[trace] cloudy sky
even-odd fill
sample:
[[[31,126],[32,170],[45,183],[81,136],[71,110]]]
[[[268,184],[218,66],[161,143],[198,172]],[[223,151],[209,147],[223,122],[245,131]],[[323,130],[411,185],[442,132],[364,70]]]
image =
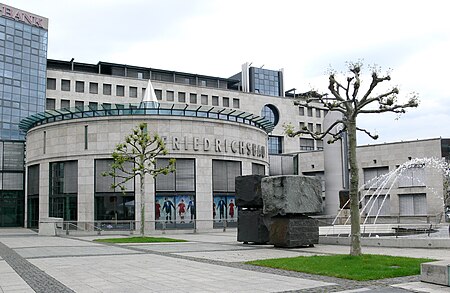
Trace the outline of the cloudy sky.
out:
[[[450,65],[450,25],[446,1],[342,1],[226,0],[101,0],[53,1],[1,0],[6,4],[49,18],[49,35],[48,58],[66,60],[73,58],[78,62],[93,63],[101,61],[149,67],[223,77],[228,77],[240,71],[241,64],[248,62],[270,69],[285,69],[285,89],[296,88],[298,93],[313,88],[326,92],[327,70],[331,67],[339,71],[345,71],[345,62],[362,59],[367,66],[375,64],[386,70],[392,67],[392,86],[400,86],[400,101],[405,101],[410,92],[419,92],[421,101],[419,108],[411,110],[397,119],[396,115],[391,114],[359,116],[359,125],[379,134],[378,142],[388,142],[450,136],[447,129],[450,124],[450,103],[446,103],[450,95],[447,89]],[[375,143],[368,138],[360,135],[358,144]],[[365,85],[370,84],[370,78],[364,78]]]

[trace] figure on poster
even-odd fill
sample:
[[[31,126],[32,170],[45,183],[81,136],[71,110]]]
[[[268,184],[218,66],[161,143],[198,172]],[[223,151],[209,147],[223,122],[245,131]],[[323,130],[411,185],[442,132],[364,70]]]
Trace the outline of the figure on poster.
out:
[[[191,199],[188,204],[187,211],[190,211],[190,223],[192,223],[195,218],[195,204],[193,200]]]
[[[176,208],[172,201],[170,200],[166,197],[163,206],[163,210],[166,214],[166,224],[169,220],[172,224],[172,207],[175,211]]]
[[[184,199],[180,199],[182,200],[178,203],[177,207],[178,205],[178,211],[180,219],[180,223],[184,223],[185,214],[186,210],[186,206],[184,202]]]
[[[226,202],[222,199],[220,199],[218,203],[217,208],[219,211],[219,218],[221,221],[224,217],[225,218]]]
[[[155,220],[159,220],[161,215],[161,206],[159,202],[159,200],[157,200],[155,204]]]
[[[229,214],[231,219],[235,218],[234,217],[235,211],[235,204],[233,203],[233,199],[231,199],[229,205]]]
[[[217,218],[216,217],[216,204],[213,200],[213,219]]]

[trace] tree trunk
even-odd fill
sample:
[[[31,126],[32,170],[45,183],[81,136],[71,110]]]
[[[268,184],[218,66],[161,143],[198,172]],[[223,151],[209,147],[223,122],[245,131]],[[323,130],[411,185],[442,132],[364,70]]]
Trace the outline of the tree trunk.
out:
[[[349,148],[349,159],[351,180],[350,185],[350,204],[351,226],[351,244],[350,255],[358,256],[362,254],[361,247],[360,222],[359,198],[358,193],[359,181],[358,168],[356,154],[356,148],[357,144],[356,139],[356,120],[349,120],[347,123],[348,138]]]
[[[140,231],[140,235],[143,236],[144,236],[145,228],[145,174],[141,169],[140,174],[140,206],[141,216]]]

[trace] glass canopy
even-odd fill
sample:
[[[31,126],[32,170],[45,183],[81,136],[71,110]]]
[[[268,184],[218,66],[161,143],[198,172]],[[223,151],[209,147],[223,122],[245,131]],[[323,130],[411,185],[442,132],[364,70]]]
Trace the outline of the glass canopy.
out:
[[[223,120],[236,122],[254,126],[264,130],[267,134],[273,130],[274,126],[271,122],[263,117],[235,109],[207,106],[147,102],[138,104],[109,104],[89,105],[82,107],[65,108],[56,110],[50,110],[32,115],[20,121],[19,128],[25,133],[33,127],[40,125],[58,121],[92,117],[114,116],[135,115],[153,115],[197,117]]]

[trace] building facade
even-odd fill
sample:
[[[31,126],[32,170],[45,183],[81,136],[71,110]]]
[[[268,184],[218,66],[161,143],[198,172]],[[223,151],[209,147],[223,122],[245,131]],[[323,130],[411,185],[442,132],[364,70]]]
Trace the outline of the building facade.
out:
[[[47,29],[48,23],[47,19],[19,9],[0,3],[0,100],[1,104],[0,121],[0,227],[17,226],[22,226],[24,217],[24,145],[25,139],[24,135],[19,129],[19,121],[28,116],[45,110],[47,49]]]
[[[237,214],[234,198],[234,178],[239,175],[256,174],[274,175],[297,174],[326,178],[325,167],[333,158],[324,161],[324,143],[308,137],[290,138],[284,134],[283,124],[289,124],[314,131],[322,131],[326,109],[317,104],[311,104],[306,107],[294,105],[295,89],[284,91],[283,70],[271,70],[244,63],[240,72],[228,78],[103,62],[95,64],[47,59],[47,19],[0,3],[0,71],[4,74],[0,78],[1,107],[0,148],[0,226],[20,226],[37,227],[40,218],[55,217],[85,225],[126,225],[139,219],[139,189],[136,181],[127,185],[125,192],[111,189],[112,178],[100,175],[110,167],[112,150],[137,124],[145,122],[150,130],[164,137],[169,152],[168,156],[159,158],[158,164],[164,164],[170,156],[177,159],[176,173],[146,181],[146,219],[150,222],[147,229],[176,228],[192,228],[195,221],[199,230],[223,226],[223,222],[234,225]],[[398,182],[375,199],[376,213],[387,221],[425,220],[442,215],[447,194],[447,183],[442,176],[418,165],[408,171],[410,180]],[[361,184],[393,170],[404,162],[423,157],[448,158],[448,139],[430,140],[363,146],[358,148]],[[323,197],[329,216],[334,218],[339,209],[338,193]],[[150,105],[141,104],[150,80],[158,103]],[[363,201],[373,193],[373,188],[363,188],[361,194]],[[373,217],[374,212],[369,211],[362,216]]]

